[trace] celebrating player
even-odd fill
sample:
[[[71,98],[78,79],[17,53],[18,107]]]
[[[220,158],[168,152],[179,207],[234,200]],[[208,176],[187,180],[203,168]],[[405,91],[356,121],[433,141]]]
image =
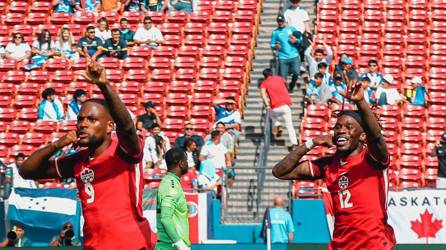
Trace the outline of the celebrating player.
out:
[[[165,157],[168,173],[162,180],[159,187],[157,197],[157,218],[158,240],[155,250],[189,250],[190,248],[188,217],[188,209],[184,193],[180,183],[180,177],[188,172],[188,166],[186,153],[181,148],[176,148],[168,150]]]
[[[77,131],[71,131],[56,141],[37,150],[25,161],[20,169],[20,173],[24,178],[31,179],[64,178],[75,177],[81,201],[85,223],[83,228],[84,236],[84,249],[136,249],[152,249],[150,245],[150,227],[148,222],[142,215],[142,203],[143,179],[141,162],[142,158],[142,147],[135,128],[127,109],[107,80],[104,68],[96,63],[91,63],[84,75],[86,79],[99,87],[105,99],[88,99],[82,106],[77,119]],[[53,154],[69,145],[78,146],[83,148],[77,153],[59,158],[50,158]],[[111,134],[116,124],[117,139],[113,139]]]
[[[364,90],[361,82],[350,83],[350,91],[346,93],[346,97],[356,104],[358,111],[342,111],[339,115],[334,130],[334,136],[328,135],[320,136],[308,141],[290,153],[273,168],[273,173],[275,177],[286,180],[325,179],[329,191],[333,201],[335,220],[333,239],[329,245],[329,249],[383,249],[394,249],[395,239],[392,227],[387,222],[387,181],[386,170],[389,164],[389,156],[384,138],[380,130],[379,124],[364,99]],[[303,156],[316,146],[332,147],[333,143],[337,147],[334,156],[324,157],[311,161],[302,160]]]

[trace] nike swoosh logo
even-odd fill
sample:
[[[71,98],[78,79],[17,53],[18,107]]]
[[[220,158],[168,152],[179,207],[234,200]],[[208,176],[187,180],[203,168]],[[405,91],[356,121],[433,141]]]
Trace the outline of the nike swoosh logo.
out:
[[[340,160],[340,165],[344,165],[348,162],[345,161]]]

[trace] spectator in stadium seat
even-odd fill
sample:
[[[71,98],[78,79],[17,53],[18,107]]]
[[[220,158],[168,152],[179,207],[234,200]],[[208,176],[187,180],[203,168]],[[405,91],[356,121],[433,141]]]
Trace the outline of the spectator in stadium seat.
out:
[[[96,61],[102,57],[102,52],[101,47],[103,46],[102,42],[100,38],[96,37],[95,32],[95,27],[93,24],[89,24],[86,28],[85,37],[81,38],[78,44],[79,50],[79,52],[81,56],[86,58],[89,60]]]
[[[11,231],[15,232],[16,238],[14,239],[9,239],[9,237],[7,237],[4,241],[0,243],[0,247],[25,247],[30,248],[32,245],[32,241],[28,238],[24,236],[25,234],[25,230],[24,226],[20,224],[15,224],[17,225],[14,225]]]
[[[292,92],[295,86],[298,79],[300,73],[300,69],[301,61],[298,48],[294,44],[298,42],[297,38],[292,34],[297,31],[293,26],[286,25],[284,16],[280,14],[277,18],[278,27],[273,32],[271,38],[271,48],[276,51],[278,59],[279,68],[279,72],[282,77],[287,81],[288,77],[288,69],[291,68],[292,79],[288,87],[289,92]]]
[[[404,96],[393,86],[391,86],[395,83],[393,77],[389,74],[387,74],[383,76],[383,85],[379,87],[378,88],[375,94],[376,96],[378,106],[379,105],[391,105],[400,104],[402,103],[406,100]]]
[[[101,17],[97,22],[98,26],[95,29],[95,34],[97,38],[101,39],[101,43],[105,43],[106,40],[111,38],[111,32],[109,28],[109,24],[106,18],[105,17]]]
[[[135,12],[141,12],[144,14],[148,14],[148,12],[146,2],[145,0],[126,0],[124,3],[124,8],[126,11]]]
[[[122,12],[124,6],[123,5],[123,1],[125,0],[101,0],[101,4],[100,11],[107,12]]]
[[[215,130],[211,132],[211,141],[207,141],[202,148],[200,154],[199,160],[202,162],[206,160],[211,160],[214,164],[214,165],[217,170],[222,170],[226,174],[227,178],[227,184],[230,188],[234,182],[235,178],[235,172],[232,166],[232,161],[231,156],[227,149],[221,142],[221,135],[219,131]]]
[[[371,82],[369,78],[366,76],[364,77],[362,77],[361,80],[363,84],[364,90],[364,98],[367,103],[372,104],[376,104],[376,99],[375,94],[376,90],[369,87]]]
[[[81,89],[76,89],[74,93],[73,92],[73,97],[72,101],[68,104],[66,119],[69,120],[77,120],[77,115],[78,115],[83,102],[84,102],[88,99],[87,98],[85,90]]]
[[[332,97],[332,95],[330,87],[324,84],[322,84],[323,82],[323,75],[320,73],[316,73],[313,80],[310,80],[309,86],[307,90],[307,93],[305,97],[306,103],[309,104],[327,103]]]
[[[344,65],[343,60],[349,57],[348,56],[346,53],[341,53],[339,59],[338,63],[335,67],[335,71],[334,69],[335,73],[337,71],[342,71],[344,67]]]
[[[145,103],[144,102],[144,106],[145,114],[139,115],[137,118],[137,122],[136,127],[138,130],[142,130],[143,128],[148,131],[150,130],[154,123],[155,124],[161,124],[161,120],[154,107],[155,107],[153,102],[149,101]]]
[[[302,34],[306,32],[311,33],[311,30],[309,20],[310,22],[309,16],[307,12],[303,7],[299,6],[301,1],[299,0],[291,0],[291,5],[284,13],[285,20],[287,24],[293,27],[297,30],[302,33]]]
[[[282,77],[278,76],[273,76],[272,70],[268,68],[263,71],[264,80],[260,85],[261,92],[261,96],[266,109],[270,112],[273,126],[274,126],[273,131],[280,135],[281,133],[281,122],[280,124],[279,119],[283,120],[287,129],[290,142],[292,147],[298,144],[295,130],[293,125],[292,118],[292,114],[291,109],[292,101],[288,93],[286,88],[286,84]]]
[[[76,0],[76,4],[75,8],[79,11],[81,12],[86,11],[88,12],[99,13],[101,9],[101,0]]]
[[[10,188],[5,188],[5,190],[8,189],[7,195],[4,199],[8,199],[10,189],[11,188],[37,188],[35,181],[31,180],[27,180],[20,176],[19,171],[19,170],[21,166],[25,160],[25,155],[20,152],[15,156],[15,160],[13,164],[8,165],[5,173],[5,182]],[[6,195],[5,193],[4,196]]]
[[[167,5],[162,3],[164,2],[162,0],[147,0],[147,10],[151,12],[165,12],[166,6]],[[165,2],[166,4],[167,2],[167,1]]]
[[[440,140],[438,140],[434,147],[433,147],[431,152],[431,156],[437,156],[438,160],[438,174],[436,184],[436,188],[440,188],[445,189],[446,187],[446,133],[443,133]]]
[[[226,131],[226,125],[222,122],[218,122],[216,125],[216,130],[220,132],[221,136],[221,142],[227,149],[229,153],[233,154],[234,152],[234,139],[232,135]],[[208,134],[205,139],[205,142],[211,141],[211,136],[212,135]],[[233,155],[230,156],[233,158]]]
[[[382,74],[378,72],[379,68],[378,62],[374,59],[368,61],[368,72],[361,75],[361,78],[367,77],[370,79],[370,83],[369,87],[375,90],[383,83],[383,76]]]
[[[53,0],[52,3],[53,7],[53,11],[57,13],[74,13],[76,4],[75,0]]]
[[[323,84],[330,86],[333,84],[333,79],[329,72],[328,74],[327,68],[328,70],[328,65],[324,62],[320,62],[317,67],[319,73],[323,74],[324,78],[323,79]]]
[[[39,105],[38,110],[38,115],[37,119],[39,120],[58,121],[62,120],[64,117],[64,109],[62,104],[60,100],[57,98],[55,89],[51,88],[46,88],[41,94],[43,99]]]
[[[156,123],[150,128],[151,135],[146,138],[144,146],[144,151],[143,163],[146,168],[161,168],[165,169],[165,162],[163,158],[165,152],[167,152],[170,148],[170,142],[168,138],[162,133],[160,125]]]
[[[143,21],[144,23],[142,27],[139,27],[135,33],[134,38],[135,43],[139,45],[143,45],[148,46],[152,48],[155,48],[159,46],[163,41],[163,36],[160,30],[156,27],[152,25],[152,20],[150,16],[146,16]]]
[[[30,70],[41,67],[47,60],[55,54],[54,49],[54,42],[52,41],[50,32],[46,29],[43,29],[34,42],[33,42],[31,51],[32,53],[31,62],[30,64],[25,66],[25,70]]]
[[[120,21],[120,27],[121,39],[125,40],[127,44],[128,47],[132,47],[134,44],[134,36],[135,32],[130,29],[129,30],[128,20],[125,18],[121,18]]]
[[[31,55],[31,48],[24,40],[24,35],[19,32],[15,32],[15,30],[12,34],[12,41],[8,43],[5,49],[5,57],[8,59],[13,59],[20,62],[28,59]]]
[[[187,157],[188,164],[189,168],[198,169],[200,163],[199,159],[199,155],[200,151],[197,144],[196,140],[190,137],[185,140],[183,148],[186,153]]]
[[[193,125],[189,122],[186,122],[185,125],[185,130],[184,135],[177,137],[174,143],[174,148],[184,148],[186,140],[191,139],[193,139],[196,143],[198,149],[199,151],[204,143],[203,138],[200,136],[195,134],[194,131]]]
[[[214,108],[216,112],[216,124],[219,122],[223,122],[230,131],[235,137],[236,142],[241,129],[241,115],[239,111],[235,110],[235,106],[236,102],[234,97],[226,97],[228,98],[214,100]],[[223,108],[222,104],[226,105]]]
[[[192,7],[193,5],[192,0],[166,0],[164,4],[169,3],[170,6],[172,11],[182,11],[188,13],[192,13]]]
[[[337,104],[348,103],[348,100],[345,100],[341,93],[346,93],[347,87],[347,85],[342,81],[342,77],[340,74],[336,74],[335,77],[334,81],[329,85],[332,95],[331,101]]]
[[[310,77],[314,77],[314,74],[318,72],[318,66],[321,62],[326,63],[327,67],[329,66],[333,57],[333,53],[330,47],[324,41],[323,43],[324,49],[325,47],[326,56],[324,56],[324,50],[319,48],[316,49],[313,54],[314,42],[312,42],[310,46],[305,50],[305,58],[308,64],[309,68],[309,73]]]
[[[421,77],[415,77],[411,79],[410,83],[412,84],[407,91],[406,97],[408,98],[413,105],[426,106],[427,106],[429,98],[429,95],[424,85],[423,86],[423,81]]]
[[[347,83],[350,81],[354,81],[358,80],[359,76],[353,65],[353,59],[349,57],[347,57],[343,59],[340,68],[335,70],[335,73],[340,74],[341,74],[343,78],[343,82]]]
[[[276,197],[274,200],[274,208],[269,209],[269,214],[271,226],[271,244],[283,244],[292,243],[294,236],[294,227],[291,215],[284,208],[284,201],[282,197]]]
[[[104,45],[102,48],[107,57],[114,57],[122,60],[128,57],[128,50],[127,45],[125,40],[121,39],[120,34],[120,28],[119,24],[115,24],[112,28],[111,33],[112,31],[112,38],[106,40]]]
[[[54,43],[54,47],[55,55],[64,58],[68,60],[76,60],[79,58],[79,54],[71,32],[69,28],[65,27],[62,27],[59,32],[59,36],[57,40]]]

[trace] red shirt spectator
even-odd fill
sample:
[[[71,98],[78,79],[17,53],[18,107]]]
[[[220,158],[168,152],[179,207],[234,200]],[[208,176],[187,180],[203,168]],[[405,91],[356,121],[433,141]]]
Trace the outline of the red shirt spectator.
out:
[[[281,76],[269,76],[268,78],[261,83],[260,88],[264,88],[267,92],[270,100],[270,105],[272,109],[286,105],[291,106],[292,104],[291,98],[289,96],[285,81]]]

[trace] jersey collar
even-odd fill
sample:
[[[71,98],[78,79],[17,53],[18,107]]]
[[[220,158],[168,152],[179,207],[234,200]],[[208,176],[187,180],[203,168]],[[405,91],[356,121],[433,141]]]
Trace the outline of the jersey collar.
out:
[[[169,175],[173,177],[179,181],[180,181],[180,177],[179,177],[175,174],[171,172],[168,172],[167,175]]]

